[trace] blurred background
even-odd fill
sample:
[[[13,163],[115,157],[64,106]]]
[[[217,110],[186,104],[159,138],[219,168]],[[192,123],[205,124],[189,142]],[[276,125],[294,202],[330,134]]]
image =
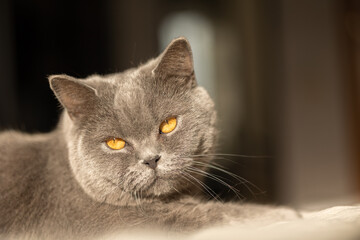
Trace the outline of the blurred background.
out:
[[[244,200],[288,205],[308,209],[314,209],[339,204],[360,203],[360,1],[354,0],[203,0],[163,0],[141,1],[110,0],[94,1],[0,0],[0,130],[13,128],[29,132],[48,132],[56,126],[60,108],[48,86],[47,75],[64,73],[80,78],[95,73],[104,74],[125,70],[158,55],[174,37],[183,36],[188,37],[193,49],[195,70],[199,84],[205,87],[216,101],[220,127],[219,152],[246,155],[242,157],[227,156],[217,162],[256,185],[234,183],[234,179],[225,180],[240,190]],[[208,184],[224,199],[234,199],[234,194],[223,186],[209,180]]]

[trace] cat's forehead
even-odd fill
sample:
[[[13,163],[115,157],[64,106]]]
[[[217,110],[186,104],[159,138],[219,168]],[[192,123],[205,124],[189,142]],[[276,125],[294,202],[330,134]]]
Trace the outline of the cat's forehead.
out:
[[[114,108],[116,108],[120,105],[126,104],[129,105],[133,105],[133,107],[145,100],[146,97],[151,98],[151,88],[146,87],[149,85],[149,81],[152,81],[151,75],[138,71],[132,71],[121,75],[115,76],[113,80],[114,82],[114,86],[113,90],[114,96]]]
[[[156,105],[157,98],[154,97],[153,86],[154,79],[150,74],[135,70],[131,70],[124,73],[108,76],[104,80],[108,86],[106,91],[111,91],[112,98],[102,96],[104,103],[109,106],[116,117],[115,118],[118,122],[118,128],[119,126],[124,134],[134,136],[139,132],[139,137],[152,130],[152,124],[157,124],[158,118],[161,118],[161,110]]]
[[[103,76],[95,76],[91,79],[93,83],[97,82],[100,86],[97,87],[102,106],[106,106],[107,111],[111,112],[113,116],[108,122],[112,126],[116,125],[125,136],[130,136],[143,138],[144,134],[148,134],[165,119],[171,116],[180,115],[187,111],[188,99],[179,100],[180,96],[184,97],[185,92],[179,91],[170,91],[168,85],[156,78],[152,72],[147,69],[139,69],[129,70],[122,73]],[[103,112],[103,107],[97,110]]]
[[[129,103],[133,101],[144,95],[145,88],[148,84],[145,82],[151,81],[151,74],[135,69],[128,69],[130,70],[121,73],[111,74],[102,76],[100,75],[92,75],[86,79],[90,84],[92,86],[97,89],[98,93],[98,97],[109,100],[111,95],[115,105],[121,101],[125,101]]]

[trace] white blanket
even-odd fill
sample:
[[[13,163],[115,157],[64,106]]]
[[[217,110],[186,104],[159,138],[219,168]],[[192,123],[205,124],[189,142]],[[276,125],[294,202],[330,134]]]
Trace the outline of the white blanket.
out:
[[[255,225],[248,225],[234,224],[233,226],[208,229],[192,236],[188,239],[197,240],[222,239],[249,239],[260,240],[264,239],[289,240],[306,240],[310,239],[323,240],[333,239],[336,240],[360,240],[360,206],[337,206],[320,211],[303,213],[304,218],[298,220],[286,222],[277,222],[264,226],[253,224]]]
[[[248,224],[234,223],[229,226],[215,227],[203,230],[189,236],[175,236],[152,233],[118,234],[103,239],[153,239],[160,240],[164,239],[199,240],[229,240],[233,239],[256,240],[326,240],[360,240],[360,206],[338,206],[315,212],[303,212],[303,218],[298,220],[283,222],[276,222],[266,225],[254,223]]]

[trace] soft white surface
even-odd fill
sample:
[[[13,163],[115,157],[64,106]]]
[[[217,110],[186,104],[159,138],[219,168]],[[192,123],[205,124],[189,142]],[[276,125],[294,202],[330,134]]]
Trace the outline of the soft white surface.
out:
[[[149,233],[123,234],[115,235],[105,239],[154,239],[158,240],[167,239],[192,240],[217,240],[224,239],[229,240],[233,239],[260,240],[266,239],[275,240],[306,240],[310,239],[323,240],[356,240],[360,239],[360,205],[358,206],[338,206],[315,212],[303,212],[304,218],[292,221],[284,222],[275,222],[269,225],[264,225],[254,222],[247,224],[234,223],[230,226],[217,227],[206,229],[189,236],[174,236],[155,233]]]
[[[298,220],[286,222],[276,222],[270,225],[262,226],[257,224],[244,226],[240,224],[227,227],[214,228],[205,230],[188,238],[193,240],[226,239],[275,239],[279,240],[284,239],[315,239],[319,240],[326,239],[342,240],[353,239],[360,239],[360,206],[338,206],[315,212],[303,213],[304,218]]]

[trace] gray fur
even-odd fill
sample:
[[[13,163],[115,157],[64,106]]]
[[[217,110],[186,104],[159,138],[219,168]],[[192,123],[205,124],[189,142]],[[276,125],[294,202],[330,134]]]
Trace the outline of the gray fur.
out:
[[[0,236],[23,236],[35,239],[39,237],[51,238],[70,236],[79,237],[93,236],[129,228],[156,228],[182,232],[193,231],[203,227],[235,221],[247,221],[260,217],[271,221],[271,217],[282,218],[295,217],[295,213],[290,210],[253,205],[225,204],[213,201],[204,202],[191,196],[198,189],[194,186],[202,179],[197,175],[184,175],[186,167],[194,165],[192,155],[213,153],[216,136],[216,116],[213,102],[205,90],[196,84],[193,67],[191,49],[186,39],[180,38],[173,41],[161,56],[138,67],[121,73],[102,76],[94,75],[82,80],[64,75],[56,75],[49,78],[51,88],[64,108],[58,127],[51,133],[33,135],[12,131],[0,133]],[[173,132],[166,134],[159,134],[159,124],[169,116],[176,116],[179,123]],[[105,144],[106,139],[119,136],[128,143],[124,149],[118,151],[109,149]],[[162,155],[155,170],[143,164],[143,160],[156,155]],[[211,157],[203,157],[200,161],[207,162],[211,161]]]

